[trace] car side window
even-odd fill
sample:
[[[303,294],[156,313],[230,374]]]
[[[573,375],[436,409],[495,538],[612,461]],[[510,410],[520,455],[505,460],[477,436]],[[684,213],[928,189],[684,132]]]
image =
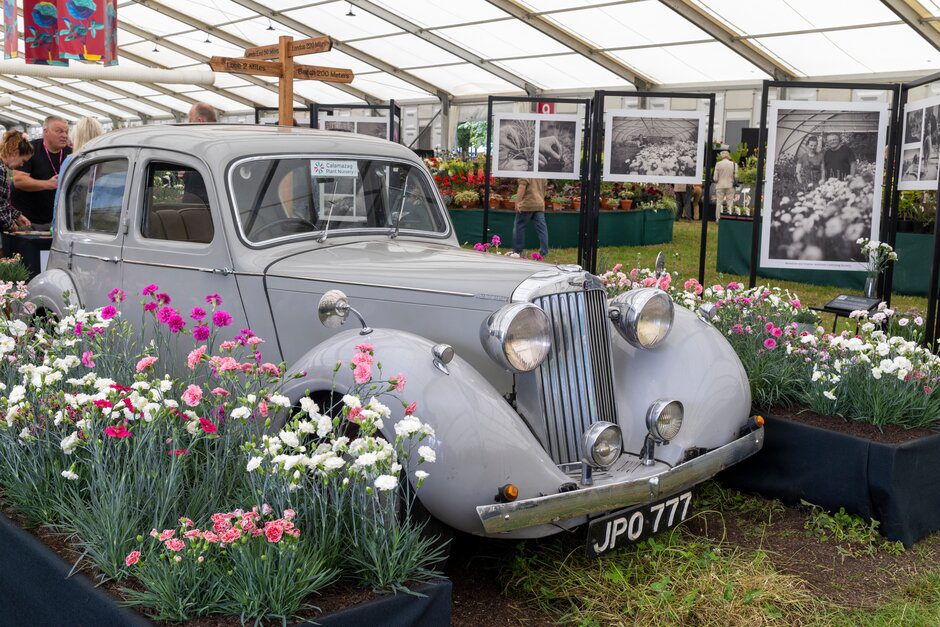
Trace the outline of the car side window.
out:
[[[67,228],[72,231],[101,233],[114,235],[118,233],[128,170],[128,161],[124,159],[106,160],[88,165],[72,182],[67,192]]]
[[[210,243],[215,235],[206,185],[202,175],[192,167],[168,162],[153,162],[149,165],[146,179],[147,183],[141,229],[142,235],[147,238],[195,243]]]

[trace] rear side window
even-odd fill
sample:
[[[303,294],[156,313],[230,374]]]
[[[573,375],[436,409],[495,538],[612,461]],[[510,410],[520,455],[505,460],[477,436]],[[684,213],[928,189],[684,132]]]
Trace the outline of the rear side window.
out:
[[[148,187],[146,192],[141,232],[145,238],[196,243],[209,243],[213,240],[214,231],[207,190],[203,176],[196,170],[187,166],[166,162],[154,162],[148,166]]]
[[[127,178],[128,162],[124,158],[97,162],[88,166],[72,181],[67,194],[67,220],[69,230],[75,231],[114,234],[118,233]]]

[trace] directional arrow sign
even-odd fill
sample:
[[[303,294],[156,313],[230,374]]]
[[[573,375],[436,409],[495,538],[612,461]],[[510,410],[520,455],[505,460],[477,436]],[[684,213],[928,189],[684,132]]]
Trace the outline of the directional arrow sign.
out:
[[[292,41],[289,50],[289,56],[292,57],[327,52],[332,49],[332,39],[328,36],[322,36],[307,39]],[[276,59],[279,55],[279,50],[278,45],[274,45],[245,48],[244,57],[254,59]]]
[[[293,78],[308,80],[314,80],[341,83],[351,83],[354,78],[354,72],[350,69],[336,68],[298,64],[294,64]]]
[[[282,73],[282,66],[280,63],[265,61],[247,59],[222,57],[212,56],[209,62],[210,67],[213,71],[220,72],[236,73],[280,77]]]

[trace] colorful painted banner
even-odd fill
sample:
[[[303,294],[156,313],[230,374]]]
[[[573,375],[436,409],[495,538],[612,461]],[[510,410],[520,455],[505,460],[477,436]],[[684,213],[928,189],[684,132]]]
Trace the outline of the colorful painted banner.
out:
[[[105,55],[106,41],[106,11],[105,0],[56,0],[58,10],[57,15],[59,55],[63,59],[90,61],[101,61]]]
[[[105,0],[105,24],[104,35],[105,43],[102,61],[105,66],[112,66],[118,64],[118,31],[117,8],[117,0]]]
[[[58,25],[56,4],[47,0],[24,0],[24,37],[26,62],[31,64],[50,65],[67,65],[67,61],[61,59],[58,46],[57,29]]]
[[[18,55],[18,30],[17,7],[16,0],[3,0],[4,26],[4,59],[16,58]]]

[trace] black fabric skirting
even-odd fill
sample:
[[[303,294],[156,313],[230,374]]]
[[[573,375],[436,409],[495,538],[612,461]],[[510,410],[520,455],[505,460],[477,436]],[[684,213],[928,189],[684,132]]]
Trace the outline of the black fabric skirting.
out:
[[[940,528],[940,433],[901,444],[886,444],[770,416],[765,418],[765,444],[759,453],[721,473],[718,478],[726,486],[780,500],[793,506],[803,500],[832,511],[844,507],[847,512],[880,521],[879,531],[889,540],[900,541],[907,547]]]
[[[303,627],[317,625],[329,627],[427,627],[449,626],[451,621],[452,584],[448,579],[445,579],[416,586],[413,591],[423,596],[405,593],[390,594],[319,617],[314,620],[303,624]],[[481,624],[485,624],[485,618],[481,617]]]
[[[37,539],[17,526],[5,516],[0,515],[0,625],[20,627],[26,625],[37,627],[67,625],[77,627],[122,626],[135,627],[149,625],[148,621],[121,606],[105,592],[97,588],[83,575],[77,574],[69,577],[70,567],[63,559]]]

